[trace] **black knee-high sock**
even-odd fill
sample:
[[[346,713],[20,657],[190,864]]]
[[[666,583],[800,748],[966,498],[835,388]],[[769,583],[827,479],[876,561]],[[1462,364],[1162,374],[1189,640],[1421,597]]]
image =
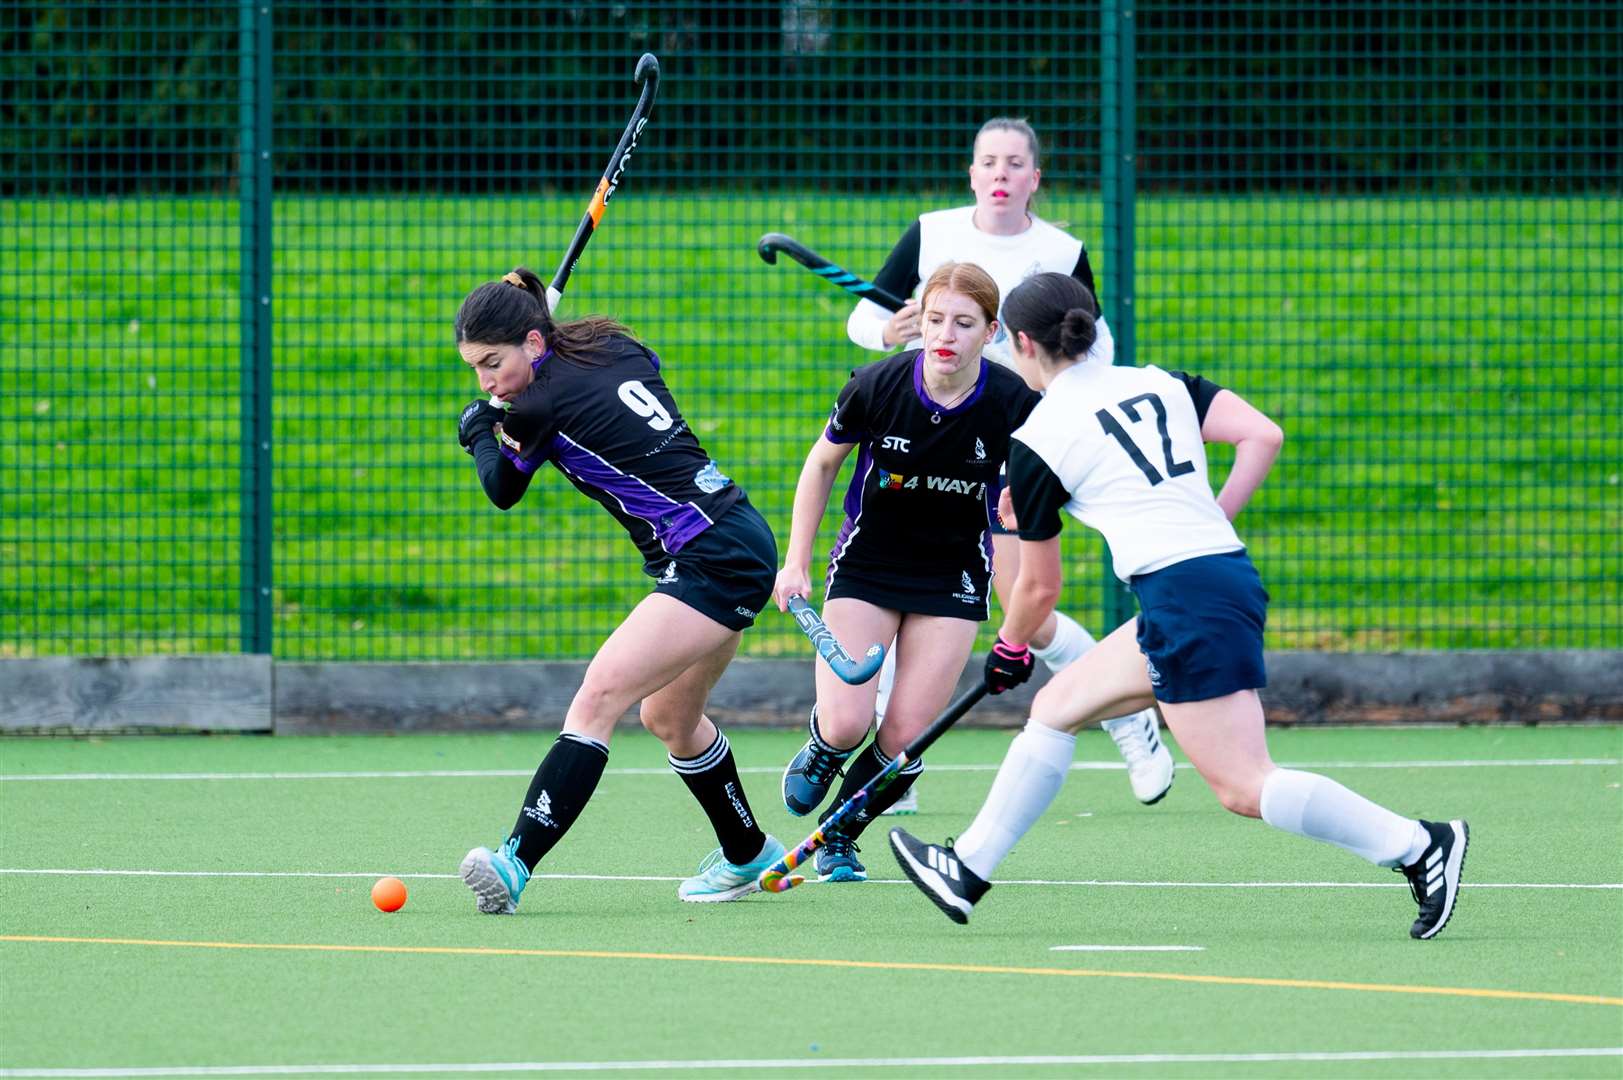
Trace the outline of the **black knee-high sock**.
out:
[[[854,841],[869,824],[904,795],[924,768],[921,758],[909,762],[881,792],[870,792],[870,798],[861,812],[841,826],[840,831]],[[893,760],[880,751],[876,740],[854,757],[847,768],[841,785],[829,807],[824,811],[819,820],[824,821],[837,808],[882,772]]]
[[[604,771],[608,755],[607,746],[595,739],[566,732],[560,735],[538,768],[528,790],[524,806],[510,835],[519,839],[517,858],[531,871],[571,827],[588,802]]]
[[[728,741],[718,726],[716,739],[709,748],[695,757],[684,759],[668,754],[669,765],[679,774],[710,820],[725,859],[734,864],[748,863],[760,854],[765,844],[765,835],[756,822],[745,795]]]

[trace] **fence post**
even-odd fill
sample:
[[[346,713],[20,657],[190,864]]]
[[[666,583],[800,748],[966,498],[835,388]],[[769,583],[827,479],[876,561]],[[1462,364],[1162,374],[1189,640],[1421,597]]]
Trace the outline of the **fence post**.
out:
[[[272,38],[271,0],[242,0],[239,10],[240,156],[239,182],[241,483],[240,488],[241,650],[246,653],[272,653],[272,321],[272,188],[271,184]]]
[[[1101,103],[1101,143],[1103,227],[1108,279],[1102,288],[1102,309],[1115,341],[1115,364],[1135,364],[1135,283],[1134,212],[1135,190],[1134,134],[1135,123],[1134,0],[1107,0],[1102,4]],[[1131,595],[1113,574],[1107,556],[1104,571],[1104,606],[1108,629],[1120,624],[1135,612]]]

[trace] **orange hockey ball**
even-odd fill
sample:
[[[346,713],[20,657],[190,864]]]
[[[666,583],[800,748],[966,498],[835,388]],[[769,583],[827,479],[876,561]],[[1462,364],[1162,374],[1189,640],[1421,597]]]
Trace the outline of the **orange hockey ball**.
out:
[[[371,898],[377,908],[385,912],[394,912],[403,907],[407,899],[407,890],[405,884],[397,877],[383,877],[375,883],[371,891]]]

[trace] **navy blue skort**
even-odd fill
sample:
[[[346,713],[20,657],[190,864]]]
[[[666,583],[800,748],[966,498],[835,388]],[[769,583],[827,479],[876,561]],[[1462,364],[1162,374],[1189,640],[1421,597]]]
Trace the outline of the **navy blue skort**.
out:
[[[1176,703],[1208,700],[1267,685],[1262,643],[1269,597],[1249,556],[1244,550],[1190,559],[1131,579],[1129,585],[1139,603],[1137,640],[1146,660],[1154,697],[1161,702]]]

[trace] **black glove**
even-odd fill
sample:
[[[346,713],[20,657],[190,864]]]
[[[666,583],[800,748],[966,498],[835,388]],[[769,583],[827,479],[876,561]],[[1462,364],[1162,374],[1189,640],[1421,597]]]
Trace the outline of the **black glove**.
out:
[[[999,636],[987,658],[984,671],[984,680],[989,692],[994,695],[1010,690],[1026,682],[1033,672],[1034,658],[1028,646],[1017,648],[1009,645]]]
[[[506,414],[504,410],[490,404],[488,400],[482,399],[470,403],[462,412],[459,421],[458,439],[461,445],[468,454],[473,455],[475,442],[480,433],[492,433],[494,426],[504,418]]]

